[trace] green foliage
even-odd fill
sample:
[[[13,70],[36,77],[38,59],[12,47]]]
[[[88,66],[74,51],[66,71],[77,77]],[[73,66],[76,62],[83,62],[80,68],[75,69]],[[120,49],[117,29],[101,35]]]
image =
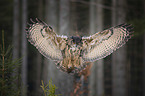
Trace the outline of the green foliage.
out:
[[[57,91],[54,91],[58,88],[56,86],[52,84],[52,80],[49,81],[49,86],[48,84],[46,85],[45,86],[43,81],[41,81],[42,83],[41,87],[43,91],[44,95],[45,96],[57,96],[61,94],[56,95],[55,92]]]
[[[16,70],[19,68],[20,64],[20,59],[16,60],[12,60],[12,46],[9,46],[6,50],[4,40],[4,31],[2,31],[2,44],[0,44],[0,87],[1,85],[0,90],[0,92],[1,96],[19,96],[20,94],[20,86],[18,86],[19,78],[19,76],[17,75],[13,76],[15,75],[11,75],[13,74],[11,73],[16,74],[16,73],[15,69]]]

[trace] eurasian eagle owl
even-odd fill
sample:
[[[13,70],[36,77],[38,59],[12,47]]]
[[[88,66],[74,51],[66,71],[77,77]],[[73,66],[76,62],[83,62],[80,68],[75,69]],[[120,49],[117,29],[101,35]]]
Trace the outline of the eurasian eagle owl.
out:
[[[130,25],[124,24],[119,25],[103,31],[102,32],[98,32],[95,34],[88,37],[70,36],[72,37],[65,36],[61,36],[56,34],[52,28],[42,21],[37,19],[36,18],[36,22],[32,21],[32,24],[29,24],[29,28],[27,30],[27,36],[30,43],[35,46],[42,55],[53,60],[56,64],[58,68],[65,72],[70,73],[74,73],[78,72],[84,68],[85,68],[86,64],[86,62],[93,62],[97,60],[101,59],[109,55],[114,51],[119,48],[126,43],[131,36],[132,30],[131,32],[132,27]]]

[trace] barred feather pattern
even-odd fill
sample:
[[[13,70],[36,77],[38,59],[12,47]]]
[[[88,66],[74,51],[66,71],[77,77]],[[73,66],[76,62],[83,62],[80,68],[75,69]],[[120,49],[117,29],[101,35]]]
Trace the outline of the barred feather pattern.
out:
[[[105,30],[101,32],[99,32],[89,37],[83,37],[82,40],[85,47],[84,50],[85,48],[84,54],[83,52],[83,57],[84,61],[89,61],[91,62],[104,58],[109,55],[114,51],[124,45],[128,40],[129,39],[130,39],[132,35],[131,35],[133,31],[132,32],[132,28],[131,25],[126,24],[123,24],[119,25],[115,27],[113,27],[109,29]]]
[[[49,59],[52,59],[56,64],[57,68],[64,72],[74,74],[72,73],[77,73],[81,71],[87,66],[88,62],[93,62],[100,59],[104,58],[109,55],[114,51],[119,48],[127,42],[131,37],[133,32],[132,31],[132,26],[127,24],[122,24],[103,31],[102,32],[98,32],[95,34],[88,37],[71,36],[71,37],[64,36],[60,36],[56,34],[52,28],[42,21],[38,19],[36,19],[36,21],[31,20],[32,24],[28,24],[29,26],[27,30],[27,37],[29,42],[37,48],[40,53],[44,56]]]
[[[58,42],[56,42],[56,35],[53,31],[50,26],[47,25],[39,20],[37,20],[37,23],[33,22],[33,23],[29,28],[27,31],[27,35],[28,41],[38,49],[40,53],[44,55],[47,58],[51,58],[53,60],[62,60],[63,58],[61,52],[58,47],[57,44],[58,46]]]

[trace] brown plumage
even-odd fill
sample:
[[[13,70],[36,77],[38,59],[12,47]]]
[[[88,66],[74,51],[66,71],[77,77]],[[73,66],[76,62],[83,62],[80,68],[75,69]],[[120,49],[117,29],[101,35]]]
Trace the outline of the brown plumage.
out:
[[[29,24],[29,28],[27,30],[27,35],[29,42],[37,48],[41,54],[45,56],[45,57],[53,60],[56,64],[58,68],[65,72],[70,73],[75,73],[80,71],[84,68],[86,67],[86,62],[92,62],[103,58],[109,55],[114,51],[119,48],[127,42],[131,37],[132,29],[131,25],[123,24],[111,28],[103,31],[102,32],[98,32],[95,34],[88,37],[71,36],[71,37],[64,36],[60,36],[56,34],[52,28],[42,21],[37,19],[36,18],[36,22],[32,21],[32,24]]]

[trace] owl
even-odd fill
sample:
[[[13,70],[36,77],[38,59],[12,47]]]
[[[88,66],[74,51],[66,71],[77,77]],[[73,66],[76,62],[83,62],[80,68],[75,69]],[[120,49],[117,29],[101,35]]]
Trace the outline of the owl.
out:
[[[51,26],[48,25],[44,22],[36,18],[35,22],[31,20],[32,24],[28,24],[28,28],[26,30],[28,41],[37,48],[40,53],[47,58],[53,60],[57,67],[58,68],[64,72],[71,73],[75,73],[79,72],[85,68],[87,66],[88,62],[93,62],[100,59],[104,58],[109,55],[114,51],[119,48],[123,45],[131,38],[132,34],[132,26],[127,24],[122,24],[105,30],[101,32],[98,32],[92,35],[87,37],[83,36],[84,37],[78,36],[61,36],[55,33]]]

